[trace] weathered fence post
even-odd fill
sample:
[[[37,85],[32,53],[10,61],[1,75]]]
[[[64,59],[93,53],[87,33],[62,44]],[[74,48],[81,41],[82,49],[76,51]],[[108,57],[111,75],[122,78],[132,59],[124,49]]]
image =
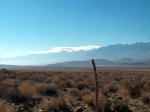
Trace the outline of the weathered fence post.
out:
[[[93,58],[92,61],[94,71],[95,77],[96,90],[96,112],[99,112],[98,99],[98,82],[96,70],[96,66]]]

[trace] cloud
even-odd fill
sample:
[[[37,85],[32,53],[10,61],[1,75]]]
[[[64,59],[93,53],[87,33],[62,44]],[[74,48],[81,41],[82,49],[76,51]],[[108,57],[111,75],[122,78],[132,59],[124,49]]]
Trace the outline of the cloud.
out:
[[[41,54],[54,53],[58,53],[64,51],[69,52],[80,51],[81,50],[86,51],[94,49],[97,49],[103,46],[82,46],[80,47],[55,47],[47,51],[30,51],[29,54]]]

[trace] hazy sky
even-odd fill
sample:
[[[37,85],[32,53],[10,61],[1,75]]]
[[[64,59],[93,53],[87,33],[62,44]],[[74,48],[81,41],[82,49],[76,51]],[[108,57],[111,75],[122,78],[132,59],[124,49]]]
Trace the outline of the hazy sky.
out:
[[[106,45],[122,43],[124,44],[128,43],[129,44],[137,42],[145,42],[150,41],[150,0],[0,0],[0,57],[5,57],[12,56],[23,55],[30,51],[46,51],[54,47],[67,47],[94,46],[106,46]]]

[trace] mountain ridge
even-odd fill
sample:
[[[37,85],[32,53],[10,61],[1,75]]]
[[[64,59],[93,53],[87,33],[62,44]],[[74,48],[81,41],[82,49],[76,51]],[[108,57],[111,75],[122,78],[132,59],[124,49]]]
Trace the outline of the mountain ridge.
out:
[[[150,42],[142,43],[144,42],[136,42],[138,43],[130,44],[121,44],[111,45],[87,51],[83,51],[65,52],[65,51],[58,53],[37,54],[35,54],[24,56],[17,57],[11,58],[2,59],[0,60],[0,64],[17,65],[45,65],[58,63],[72,61],[86,61],[94,58],[95,59],[104,59],[110,61],[114,61],[122,59],[129,58],[135,60],[150,60]]]

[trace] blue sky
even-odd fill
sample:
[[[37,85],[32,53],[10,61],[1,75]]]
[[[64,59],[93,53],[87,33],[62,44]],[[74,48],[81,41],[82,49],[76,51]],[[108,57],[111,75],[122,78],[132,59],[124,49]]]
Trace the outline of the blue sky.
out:
[[[137,42],[146,42],[150,41],[150,0],[0,0],[0,57],[7,57],[23,55],[27,54],[30,51],[46,51],[55,47],[68,47],[93,46],[104,46],[112,44],[120,44],[118,43],[127,44],[131,44]]]

